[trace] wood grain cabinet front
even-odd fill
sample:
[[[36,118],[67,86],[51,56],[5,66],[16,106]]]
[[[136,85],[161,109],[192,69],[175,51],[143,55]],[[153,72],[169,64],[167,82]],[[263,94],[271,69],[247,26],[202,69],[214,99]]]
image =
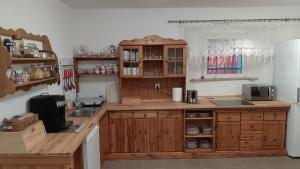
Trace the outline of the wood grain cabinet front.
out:
[[[240,127],[241,123],[239,122],[218,122],[217,125],[217,150],[236,151],[240,149],[240,137],[241,129]]]
[[[268,150],[274,149],[272,150],[279,149],[284,149],[285,145],[285,141],[286,125],[285,121],[264,121],[263,138],[263,149]]]
[[[236,111],[237,112],[233,111],[223,111],[225,112],[221,111],[223,112],[217,112],[217,120],[220,121],[228,121],[228,122],[232,121],[232,122],[236,121],[240,121],[240,112]]]
[[[158,151],[161,152],[182,152],[183,150],[183,115],[182,111],[159,111],[158,114]]]
[[[134,152],[137,153],[142,153],[157,152],[158,150],[157,129],[157,112],[155,111],[138,111],[134,112]]]
[[[113,153],[129,153],[134,152],[134,148],[133,144],[134,138],[133,139],[134,129],[134,121],[132,117],[127,114],[130,112],[110,112],[109,117],[109,132],[110,152]],[[124,115],[120,114],[124,113]]]

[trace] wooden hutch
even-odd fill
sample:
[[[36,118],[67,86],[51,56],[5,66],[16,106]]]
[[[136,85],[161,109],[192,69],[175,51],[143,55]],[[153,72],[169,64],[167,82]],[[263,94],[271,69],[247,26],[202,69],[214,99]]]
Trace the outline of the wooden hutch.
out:
[[[125,98],[129,97],[134,98],[139,98],[143,100],[164,99],[171,99],[171,91],[173,87],[182,87],[185,92],[186,76],[187,44],[184,40],[165,39],[161,37],[152,35],[140,39],[124,40],[119,43],[120,51],[120,88],[121,98]]]

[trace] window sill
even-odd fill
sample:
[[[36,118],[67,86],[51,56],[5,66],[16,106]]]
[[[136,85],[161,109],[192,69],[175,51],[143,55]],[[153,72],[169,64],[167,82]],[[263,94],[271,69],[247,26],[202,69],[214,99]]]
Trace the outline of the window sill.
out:
[[[239,80],[243,80],[254,81],[259,79],[256,77],[231,77],[229,78],[208,78],[200,79],[202,78],[194,79],[190,79],[190,82],[202,82],[217,81],[232,81]]]

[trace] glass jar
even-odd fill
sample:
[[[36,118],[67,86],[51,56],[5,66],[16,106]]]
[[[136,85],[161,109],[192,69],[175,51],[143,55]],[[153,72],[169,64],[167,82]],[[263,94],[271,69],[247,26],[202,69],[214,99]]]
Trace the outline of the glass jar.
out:
[[[32,66],[30,69],[30,80],[40,80],[44,78],[44,73],[41,67],[37,66],[36,67]]]
[[[55,66],[50,66],[49,69],[51,78],[52,77],[56,77],[57,76],[57,72]]]
[[[51,77],[50,68],[49,66],[45,66],[43,69],[42,67],[43,71],[43,77],[46,78],[50,78]]]
[[[12,54],[18,57],[21,57],[23,55],[24,43],[24,42],[21,37],[17,35],[13,35],[12,38],[13,45],[12,50]]]
[[[37,45],[32,43],[28,43],[24,48],[24,53],[25,57],[40,57],[39,49],[38,49]]]

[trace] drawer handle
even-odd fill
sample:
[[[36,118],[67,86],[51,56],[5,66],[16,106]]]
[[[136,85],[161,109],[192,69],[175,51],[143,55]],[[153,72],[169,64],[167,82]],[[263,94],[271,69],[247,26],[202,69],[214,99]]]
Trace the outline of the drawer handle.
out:
[[[274,118],[277,118],[278,114],[276,113],[274,113]]]

